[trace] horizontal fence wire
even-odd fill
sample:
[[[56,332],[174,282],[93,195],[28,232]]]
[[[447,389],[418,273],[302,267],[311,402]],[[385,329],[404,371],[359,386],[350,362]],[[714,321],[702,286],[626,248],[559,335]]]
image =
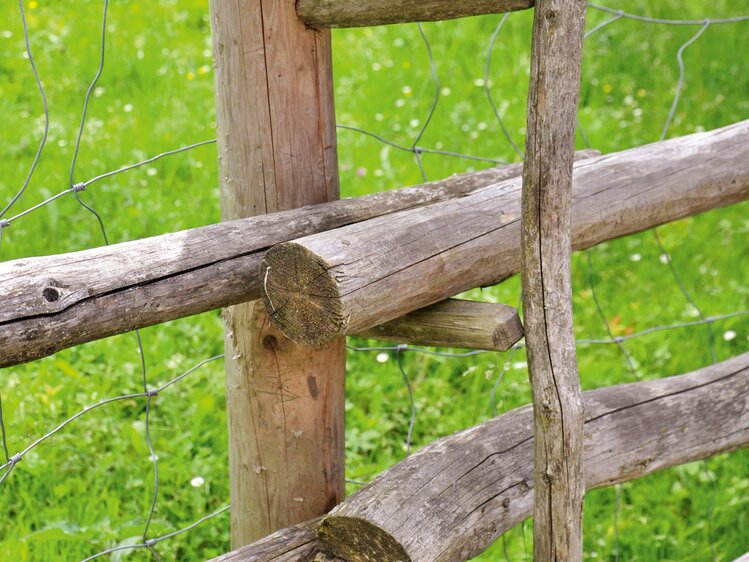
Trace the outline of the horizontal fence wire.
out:
[[[74,431],[75,421],[116,402],[138,400],[145,403],[145,436],[152,461],[153,494],[142,533],[142,542],[105,549],[83,560],[91,560],[125,550],[140,549],[148,551],[155,561],[161,559],[155,547],[161,542],[190,531],[202,523],[226,513],[231,507],[226,505],[177,530],[155,537],[149,537],[149,529],[156,509],[159,492],[159,462],[151,438],[151,415],[154,399],[207,364],[223,359],[223,355],[216,355],[203,360],[159,386],[149,386],[145,353],[140,333],[136,334],[142,391],[105,398],[87,406],[14,453],[9,448],[0,391],[0,430],[5,461],[0,467],[0,487],[4,484],[30,451],[35,450],[64,431]],[[105,68],[106,52],[108,0],[104,0],[99,39],[100,58],[98,66],[85,94],[69,175],[69,186],[13,215],[10,211],[26,197],[28,188],[44,152],[49,134],[50,116],[42,79],[36,67],[23,1],[19,0],[19,16],[22,23],[27,56],[43,107],[44,129],[30,167],[20,187],[0,211],[0,252],[3,231],[19,220],[69,195],[74,196],[80,205],[93,215],[99,226],[104,243],[109,243],[103,217],[81,196],[90,186],[100,181],[174,155],[216,143],[215,139],[204,140],[166,151],[140,161],[104,172],[85,181],[75,181],[76,164],[85,129],[88,106],[97,83]],[[704,327],[711,356],[716,362],[714,323],[749,315],[749,309],[706,315],[683,280],[675,261],[654,228],[653,236],[681,295],[698,316],[697,320],[653,326],[630,334],[615,335],[609,320],[612,316],[596,292],[595,269],[591,251],[586,252],[589,286],[596,309],[607,334],[605,338],[578,338],[577,343],[582,346],[613,345],[620,351],[633,378],[638,380],[642,373],[624,344],[661,332]],[[396,142],[379,133],[341,123],[337,128],[360,133],[398,150],[412,154],[423,181],[429,180],[421,158],[425,154],[497,164],[506,163],[502,158],[423,146],[421,142],[435,116],[440,100],[441,87],[431,43],[422,25],[416,24],[428,58],[434,94],[422,124],[415,133],[410,144]],[[588,9],[612,16],[588,30],[586,39],[622,20],[628,20],[655,25],[697,26],[697,31],[678,49],[676,61],[680,72],[674,96],[660,139],[666,138],[677,110],[685,82],[686,70],[683,53],[713,25],[749,22],[749,14],[725,18],[675,19],[652,18],[590,3]],[[406,356],[419,355],[455,359],[463,359],[490,352],[480,350],[460,352],[399,344],[382,346],[350,345],[347,349],[353,353],[386,353],[393,357],[403,380],[409,402],[405,407],[408,421],[404,446],[405,454],[410,453],[419,413],[413,379],[405,360]],[[521,159],[523,152],[504,122],[490,85],[492,54],[510,14],[502,15],[489,40],[484,67],[483,86],[486,97],[501,132],[511,150]],[[519,342],[505,354],[503,364],[493,383],[490,399],[491,413],[497,415],[497,391],[518,350],[523,349],[525,343]],[[705,464],[704,472],[710,484],[713,496],[708,520],[710,547],[714,560],[715,550],[712,529],[717,484]],[[613,518],[616,537],[613,555],[616,561],[621,557],[618,518],[621,498],[621,486],[617,486]],[[351,478],[346,481],[355,485],[365,485],[364,480]],[[587,136],[580,125],[581,136],[589,146]]]

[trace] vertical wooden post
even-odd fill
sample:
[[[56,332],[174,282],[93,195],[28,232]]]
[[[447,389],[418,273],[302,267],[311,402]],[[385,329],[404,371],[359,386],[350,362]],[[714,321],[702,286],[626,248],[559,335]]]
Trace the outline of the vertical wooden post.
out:
[[[338,197],[337,161],[329,32],[306,29],[296,18],[294,0],[212,0],[210,4],[216,76],[218,141],[222,219],[228,220],[327,201]],[[325,513],[344,497],[344,396],[345,350],[343,339],[317,351],[297,347],[273,329],[260,301],[224,309],[233,549],[288,525]]]
[[[537,0],[533,30],[527,135],[522,194],[522,277],[525,332],[534,409],[535,496],[534,513],[534,561],[582,561],[582,517],[585,486],[583,470],[583,412],[573,328],[570,260],[571,254],[570,220],[572,171],[586,4],[584,0]]]

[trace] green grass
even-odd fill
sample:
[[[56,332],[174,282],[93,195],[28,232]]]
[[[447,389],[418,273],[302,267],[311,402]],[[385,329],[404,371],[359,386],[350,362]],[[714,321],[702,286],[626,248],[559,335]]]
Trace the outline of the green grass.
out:
[[[77,560],[108,547],[136,540],[142,532],[153,492],[151,463],[144,437],[144,399],[112,403],[79,419],[28,454],[0,489],[0,558],[7,560]],[[117,1],[110,6],[105,70],[92,103],[74,178],[77,182],[172,148],[215,136],[209,24],[204,0],[150,2]],[[622,486],[619,512],[620,560],[710,560],[709,526],[716,560],[729,561],[749,549],[749,454],[743,451],[666,471]],[[621,20],[595,34],[586,44],[579,118],[592,146],[608,153],[659,139],[679,79],[675,52],[699,27],[668,27]],[[222,365],[218,362],[205,366],[155,399],[150,425],[160,468],[159,498],[149,537],[177,530],[228,502],[227,452]],[[365,128],[409,147],[427,116],[435,92],[425,46],[415,25],[333,32],[338,122]],[[11,455],[90,403],[139,390],[141,376],[135,336],[129,334],[64,351],[41,361],[0,371],[0,391]],[[35,177],[11,215],[67,187],[67,179],[84,93],[97,68],[101,2],[41,3],[27,9],[34,55],[48,95],[51,116],[50,137]],[[117,242],[213,223],[219,219],[215,146],[209,145],[97,183],[82,197],[102,214],[110,240]],[[440,103],[419,145],[511,161],[519,159],[500,131],[483,87],[486,52],[499,16],[425,24],[440,82]],[[662,227],[659,231],[684,282],[707,315],[749,308],[749,206],[742,204]],[[600,245],[589,252],[597,294],[617,335],[695,318],[662,261],[651,232]],[[347,389],[347,477],[366,480],[403,457],[409,411],[408,396],[392,354],[381,364],[373,352],[350,353]],[[669,137],[714,128],[749,117],[749,74],[745,60],[747,23],[711,26],[684,54],[687,80]],[[414,386],[418,411],[413,444],[415,448],[491,416],[490,393],[506,357],[490,353],[462,360],[405,353],[404,364]],[[24,51],[17,6],[11,2],[0,7],[0,204],[10,199],[22,183],[42,132],[41,105]],[[74,251],[103,243],[96,220],[70,196],[20,220],[4,231],[0,259]],[[218,311],[142,331],[150,383],[157,386],[223,349]],[[421,174],[412,155],[350,130],[338,131],[342,195],[351,196],[420,182]],[[523,146],[531,13],[517,13],[510,16],[493,50],[489,87],[514,141]],[[704,326],[656,333],[627,344],[642,378],[658,378],[698,368],[711,362]],[[586,499],[585,552],[589,559],[615,560],[614,488],[591,492]],[[164,560],[201,560],[229,550],[228,517],[224,515],[157,547]],[[580,371],[585,389],[631,381],[633,377],[615,346],[579,346]],[[580,337],[604,337],[605,330],[593,302],[584,254],[574,256],[573,272],[576,331]],[[726,0],[707,3],[627,1],[626,10],[661,17],[735,16],[742,8]],[[749,317],[738,317],[714,323],[717,355],[721,360],[749,350]],[[523,351],[519,351],[497,392],[500,413],[530,400]],[[530,558],[532,526],[526,522],[525,539],[520,528],[509,533],[478,560]],[[485,165],[480,162],[425,154],[422,161],[430,180]],[[470,293],[473,297],[516,303],[519,285],[515,278],[498,287]],[[123,552],[113,560],[148,560],[148,554]],[[589,13],[589,28],[608,18],[603,13]],[[190,485],[195,476],[204,478],[201,486]]]

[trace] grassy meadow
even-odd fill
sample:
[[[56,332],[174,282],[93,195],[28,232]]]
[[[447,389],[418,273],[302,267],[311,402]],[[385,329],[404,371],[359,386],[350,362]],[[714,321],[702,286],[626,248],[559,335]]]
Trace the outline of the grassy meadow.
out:
[[[337,121],[341,124],[366,129],[405,147],[418,146],[505,161],[521,159],[501,130],[486,93],[490,93],[513,141],[523,147],[532,13],[516,13],[509,16],[493,47],[487,74],[487,55],[500,15],[424,24],[439,85],[433,80],[427,48],[416,24],[333,32]],[[152,459],[145,438],[145,398],[116,401],[83,416],[28,453],[0,487],[0,561],[77,561],[110,547],[140,543],[154,492]],[[119,1],[109,5],[104,72],[93,91],[73,179],[77,182],[184,145],[216,137],[208,0]],[[586,559],[634,561],[730,561],[749,550],[749,452],[742,451],[671,469],[619,487],[589,492],[585,509]],[[620,19],[586,40],[579,119],[590,146],[605,153],[659,140],[679,82],[678,50],[701,26],[667,26]],[[158,499],[148,537],[158,537],[182,528],[229,503],[223,365],[218,361],[205,365],[153,399],[149,429],[159,465]],[[46,146],[27,190],[3,218],[8,218],[67,188],[85,92],[99,66],[102,1],[72,3],[25,1],[32,51],[48,98],[50,121]],[[93,402],[143,390],[137,338],[128,334],[72,348],[37,362],[0,371],[0,395],[11,456]],[[693,321],[699,316],[681,292],[651,231],[607,243],[574,257],[573,273],[576,332],[580,338],[606,338],[591,284],[615,335],[628,335],[653,327]],[[110,242],[120,242],[218,222],[219,214],[215,145],[206,145],[95,183],[80,197],[101,214]],[[684,286],[707,316],[749,309],[749,206],[744,203],[658,228]],[[347,478],[364,482],[404,456],[410,411],[409,396],[392,352],[349,352],[347,387]],[[749,66],[745,60],[749,22],[711,25],[683,54],[686,81],[667,137],[707,130],[749,118]],[[417,414],[412,445],[417,447],[492,416],[492,392],[508,355],[488,353],[460,359],[405,351],[402,364],[413,385]],[[24,182],[45,128],[41,101],[26,55],[18,3],[4,2],[0,14],[0,210]],[[579,345],[580,376],[586,389],[686,372],[712,363],[706,326],[695,326],[652,333],[626,343],[636,374],[615,345]],[[70,195],[19,219],[1,233],[0,260],[73,251],[104,244],[99,223]],[[338,129],[341,195],[352,196],[422,182],[422,173],[413,154],[351,129]],[[149,384],[156,387],[223,350],[221,317],[217,311],[141,331]],[[224,514],[155,547],[163,560],[203,560],[229,550],[229,517]],[[749,5],[721,0],[709,2],[605,2],[608,7],[661,18],[719,18],[749,13]],[[500,413],[530,401],[524,353],[515,352],[496,390],[496,410]],[[714,322],[715,354],[722,360],[749,350],[749,315]],[[528,522],[502,538],[477,560],[531,560],[533,526]],[[491,164],[478,160],[423,153],[423,170],[429,180]],[[470,297],[515,304],[520,293],[517,278],[496,287],[471,292]],[[110,556],[115,561],[150,560],[146,550],[122,550]],[[589,30],[613,16],[590,9]],[[419,138],[437,93],[440,99],[426,129]],[[351,340],[352,345],[377,345],[375,341]]]

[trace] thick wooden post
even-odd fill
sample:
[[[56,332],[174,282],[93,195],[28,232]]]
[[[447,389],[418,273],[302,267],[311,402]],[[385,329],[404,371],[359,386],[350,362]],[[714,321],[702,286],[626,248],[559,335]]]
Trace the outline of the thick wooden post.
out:
[[[583,469],[583,429],[584,415],[577,367],[573,323],[570,261],[571,255],[571,230],[572,170],[586,4],[584,0],[537,0],[533,30],[526,152],[522,191],[521,270],[525,331],[534,410],[535,495],[534,512],[534,561],[582,561],[582,518],[585,483]]]
[[[327,201],[338,197],[337,162],[329,32],[309,30],[296,18],[294,0],[261,0],[253,2],[234,0],[212,0],[210,6],[216,74],[218,140],[222,219],[228,220]],[[344,497],[344,397],[345,347],[341,339],[318,351],[296,347],[272,327],[260,301],[230,307],[224,310],[227,381],[227,396],[232,513],[232,546],[238,547],[291,524],[301,522],[328,511]]]

